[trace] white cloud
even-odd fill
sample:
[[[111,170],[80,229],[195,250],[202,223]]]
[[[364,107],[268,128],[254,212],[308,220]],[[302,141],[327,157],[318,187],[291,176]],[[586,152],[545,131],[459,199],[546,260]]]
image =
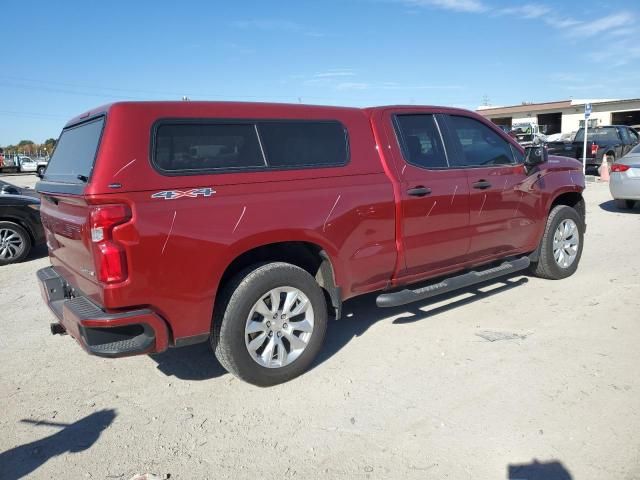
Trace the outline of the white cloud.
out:
[[[362,82],[343,82],[338,84],[334,87],[338,90],[364,90],[369,88],[370,84]]]
[[[490,6],[482,0],[388,0],[399,2],[412,7],[428,7],[461,12],[481,14],[487,14],[493,16],[511,16],[519,19],[540,21],[549,26],[562,31],[571,37],[592,37],[605,32],[620,37],[630,37],[636,32],[635,25],[637,18],[633,13],[627,11],[617,12],[603,17],[592,19],[580,19],[564,16],[558,12],[556,6],[552,7],[543,3],[528,3],[514,7],[496,8]]]
[[[350,77],[356,75],[354,71],[345,69],[346,70],[342,70],[337,69],[335,70],[329,70],[322,72],[317,73],[312,76],[315,78],[324,78],[345,77]]]
[[[570,17],[561,18],[553,16],[551,16],[544,19],[545,23],[555,28],[560,29],[564,29],[576,26],[582,24],[583,22]]]
[[[511,15],[527,19],[534,19],[542,17],[552,12],[551,8],[545,5],[539,4],[526,4],[521,6],[502,9],[496,13],[503,15]]]
[[[478,0],[399,0],[409,6],[420,7],[432,7],[455,11],[464,12],[477,13],[486,11],[488,8],[482,1]]]
[[[240,20],[232,22],[231,26],[242,29],[249,29],[269,31],[276,31],[292,33],[296,33],[311,37],[324,37],[324,34],[310,29],[305,26],[298,23],[283,19],[253,19],[249,20]]]
[[[591,37],[604,32],[614,32],[621,29],[628,29],[629,25],[635,22],[635,16],[628,12],[620,12],[603,17],[583,22],[583,23],[572,30],[570,35],[584,37]]]

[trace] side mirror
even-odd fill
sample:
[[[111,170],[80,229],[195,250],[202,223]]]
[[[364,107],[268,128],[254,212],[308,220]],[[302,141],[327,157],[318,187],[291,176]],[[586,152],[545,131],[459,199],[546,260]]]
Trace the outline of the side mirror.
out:
[[[527,147],[525,150],[525,158],[524,162],[526,166],[531,167],[544,163],[548,161],[548,153],[547,149],[542,146],[535,146],[531,147]]]

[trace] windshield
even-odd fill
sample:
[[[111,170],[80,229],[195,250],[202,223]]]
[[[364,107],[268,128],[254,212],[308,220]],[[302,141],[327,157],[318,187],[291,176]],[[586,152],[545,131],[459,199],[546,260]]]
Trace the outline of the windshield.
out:
[[[84,183],[90,176],[97,150],[104,122],[104,116],[100,118],[72,127],[63,130],[46,170],[44,180],[53,182],[70,183]]]
[[[588,141],[605,142],[617,142],[619,139],[618,134],[615,128],[598,128],[594,129],[588,129],[587,139]],[[584,129],[579,129],[574,140],[575,141],[584,141]]]
[[[518,133],[521,133],[530,134],[532,130],[532,128],[531,124],[514,124],[512,128],[512,130]]]

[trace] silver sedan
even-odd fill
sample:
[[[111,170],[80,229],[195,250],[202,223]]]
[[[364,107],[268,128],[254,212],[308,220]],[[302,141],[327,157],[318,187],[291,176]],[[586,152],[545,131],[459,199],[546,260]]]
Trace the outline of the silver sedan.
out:
[[[611,193],[619,208],[626,208],[630,209],[634,207],[635,202],[640,202],[640,144],[637,145],[623,157],[612,164],[609,184]]]

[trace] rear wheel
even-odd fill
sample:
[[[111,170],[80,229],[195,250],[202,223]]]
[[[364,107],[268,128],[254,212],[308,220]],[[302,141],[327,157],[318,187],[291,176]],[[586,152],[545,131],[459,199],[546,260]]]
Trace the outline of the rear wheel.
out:
[[[617,208],[622,209],[633,209],[635,205],[635,201],[633,200],[617,199],[615,200]]]
[[[576,210],[568,206],[558,205],[552,209],[548,217],[543,237],[541,241],[538,261],[532,265],[532,272],[538,277],[550,279],[560,279],[568,277],[576,271],[581,257],[583,245],[584,221]]]
[[[270,386],[290,380],[301,374],[308,368],[320,349],[324,338],[328,315],[324,294],[315,280],[308,272],[294,265],[278,262],[252,267],[238,274],[224,289],[216,306],[211,340],[213,349],[222,366],[239,378],[258,386]]]
[[[40,178],[41,177],[44,175],[45,169],[47,167],[43,166],[39,166],[37,169],[37,174]]]
[[[21,261],[27,256],[31,248],[31,238],[25,229],[21,226],[15,223],[6,221],[0,222],[0,265],[4,265]]]

